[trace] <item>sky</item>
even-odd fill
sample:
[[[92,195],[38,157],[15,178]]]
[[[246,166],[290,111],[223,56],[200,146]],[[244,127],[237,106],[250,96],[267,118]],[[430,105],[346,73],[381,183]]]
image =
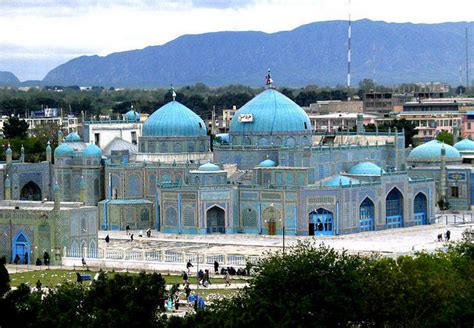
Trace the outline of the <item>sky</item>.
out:
[[[394,22],[431,23],[469,21],[473,21],[474,0],[350,0],[346,0],[134,0],[0,0],[0,71],[11,71],[21,80],[42,79],[49,70],[73,58],[83,55],[105,55],[115,52],[142,48],[153,45],[160,45],[170,41],[181,35],[220,31],[240,31],[253,30],[271,33],[295,28],[301,25],[313,22],[348,18],[349,8],[353,20],[364,18]]]

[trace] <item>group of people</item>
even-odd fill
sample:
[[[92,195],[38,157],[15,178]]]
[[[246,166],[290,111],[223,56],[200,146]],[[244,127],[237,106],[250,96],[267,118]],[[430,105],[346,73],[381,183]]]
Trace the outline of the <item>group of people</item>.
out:
[[[444,234],[444,240],[445,242],[449,242],[450,240],[451,233],[448,229]],[[438,242],[442,242],[443,240],[443,235],[441,232],[439,235],[438,233],[437,240]]]
[[[125,230],[126,230],[127,235],[131,236],[130,237],[130,241],[133,242],[134,238],[134,234],[132,233],[130,233],[130,227],[131,226],[127,225]],[[148,228],[146,231],[146,235],[149,239],[151,236],[151,228]],[[138,234],[139,237],[143,237],[143,230],[140,230]]]
[[[45,251],[43,255],[43,263],[40,258],[37,258],[35,265],[40,266],[44,263],[45,266],[49,266],[50,262],[50,258],[49,253]]]
[[[211,284],[210,279],[210,274],[208,269],[204,270],[200,269],[197,274],[198,284],[207,287]],[[191,260],[188,260],[186,266],[186,271],[183,271],[183,285],[189,287],[189,283],[188,276],[191,272],[191,268],[194,267],[191,262]],[[236,273],[234,267],[228,267],[227,269],[221,268],[221,274],[224,275],[224,279],[226,286],[230,286],[230,276],[231,272]],[[215,260],[214,265],[215,274],[219,274],[219,263]]]

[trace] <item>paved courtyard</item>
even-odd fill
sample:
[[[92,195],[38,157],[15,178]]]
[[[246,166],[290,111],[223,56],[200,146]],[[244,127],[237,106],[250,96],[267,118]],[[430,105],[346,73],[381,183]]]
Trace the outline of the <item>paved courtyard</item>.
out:
[[[448,225],[443,218],[443,223],[421,226],[359,233],[335,236],[285,236],[285,246],[289,247],[300,241],[309,241],[319,244],[323,243],[338,250],[346,250],[356,253],[364,253],[377,252],[389,256],[408,254],[421,250],[432,251],[444,245],[436,240],[438,234],[444,234],[447,230],[451,230],[451,241],[461,240],[464,229],[474,228],[474,223],[454,224],[452,218],[448,218]],[[265,252],[280,250],[283,246],[283,236],[242,235],[238,234],[228,235],[182,235],[158,233],[153,230],[151,238],[137,236],[139,231],[130,231],[135,234],[133,243],[125,231],[100,231],[99,236],[99,247],[106,247],[104,239],[107,233],[111,239],[108,249],[134,250],[145,250],[149,249],[165,251],[172,251],[190,253],[221,254],[260,255]]]

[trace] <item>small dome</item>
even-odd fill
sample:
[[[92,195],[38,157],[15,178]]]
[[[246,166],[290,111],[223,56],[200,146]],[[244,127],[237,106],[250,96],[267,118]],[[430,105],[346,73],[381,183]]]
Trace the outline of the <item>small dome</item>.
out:
[[[137,112],[133,110],[131,110],[124,114],[124,119],[127,121],[138,122],[140,119],[140,114]]]
[[[53,193],[58,193],[60,192],[60,188],[58,183],[56,182],[53,187]]]
[[[62,143],[55,149],[54,154],[55,157],[70,157],[74,156],[74,149],[71,147],[66,143]]]
[[[79,142],[81,141],[81,137],[75,132],[73,132],[69,133],[65,138],[65,141],[68,142]]]
[[[12,150],[9,144],[8,147],[6,151],[6,154],[12,154]]]
[[[382,173],[380,172],[385,173],[379,166],[371,162],[362,162],[357,164],[350,168],[349,173],[351,175],[379,175]]]
[[[330,179],[325,182],[325,186],[330,187],[341,186],[339,185],[346,186],[351,184],[360,184],[360,182],[359,180],[344,176],[340,175]]]
[[[454,148],[461,152],[472,151],[474,151],[474,141],[471,140],[466,138],[454,144]]]
[[[200,166],[199,165],[198,171],[203,171],[208,172],[215,171],[219,171],[221,170],[220,167],[214,164],[210,163],[207,163]]]
[[[269,159],[267,159],[265,160],[261,162],[260,162],[258,166],[261,167],[275,167],[276,165],[276,164],[273,160]]]
[[[83,157],[101,157],[102,155],[102,151],[99,147],[94,144],[89,144],[83,151],[82,153]]]
[[[171,101],[154,112],[145,122],[143,126],[143,137],[172,137],[176,136],[185,137],[193,137],[206,136],[207,134],[206,126],[203,120],[191,110],[177,101]]]
[[[268,89],[255,97],[239,109],[235,114],[231,122],[230,129],[230,133],[241,133],[245,132],[247,134],[258,133],[291,132],[306,132],[310,133],[311,129],[311,124],[308,116],[304,110],[289,98],[274,89]],[[252,116],[253,121],[249,122],[240,122],[239,117],[243,114],[248,114]]]
[[[5,187],[11,187],[11,181],[8,175],[7,176],[5,180]]]
[[[52,150],[50,143],[49,141],[46,148],[47,153],[48,152],[51,152]]]
[[[408,156],[408,160],[422,160],[441,161],[441,151],[443,144],[446,152],[446,159],[460,159],[461,155],[457,149],[449,145],[443,143],[437,140],[432,140],[413,149]]]

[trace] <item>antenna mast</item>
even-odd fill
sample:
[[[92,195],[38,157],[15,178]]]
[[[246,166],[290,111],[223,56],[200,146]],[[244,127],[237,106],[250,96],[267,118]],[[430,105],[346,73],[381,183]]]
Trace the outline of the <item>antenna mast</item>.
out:
[[[466,91],[466,95],[469,87],[469,62],[468,43],[468,28],[466,25],[465,32],[465,44],[466,50],[465,48],[466,54]]]
[[[347,94],[348,100],[349,102],[351,98],[350,94],[351,82],[351,23],[350,4],[350,0],[349,1],[349,7],[348,26],[348,47],[347,58],[348,62],[347,81]]]

